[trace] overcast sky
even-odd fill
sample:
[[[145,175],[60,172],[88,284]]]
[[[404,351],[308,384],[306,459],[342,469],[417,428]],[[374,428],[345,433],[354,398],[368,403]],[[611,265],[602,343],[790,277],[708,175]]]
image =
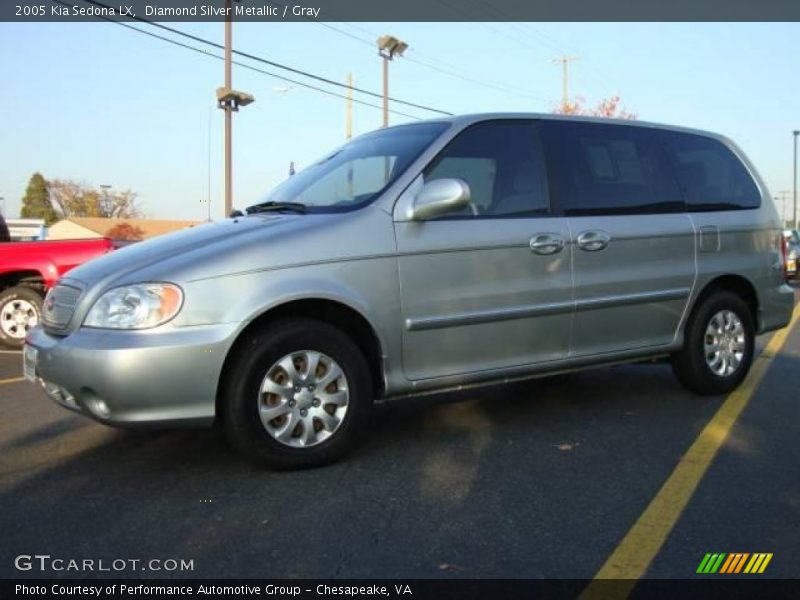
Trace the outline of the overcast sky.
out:
[[[282,23],[234,24],[235,48],[342,82],[351,71],[357,86],[380,92],[381,63],[372,44],[379,34],[390,33],[408,42],[412,50],[391,64],[391,95],[454,113],[509,111],[549,112],[560,102],[561,70],[551,60],[558,55],[578,56],[571,69],[570,96],[583,96],[589,104],[618,93],[626,108],[646,120],[708,129],[729,135],[743,147],[765,178],[773,196],[792,187],[792,130],[800,127],[800,24],[602,24],[592,23],[478,24],[377,23],[351,24]],[[9,216],[16,217],[28,178],[37,169],[47,178],[65,178],[137,191],[147,215],[154,218],[205,218],[208,183],[209,117],[211,141],[211,193],[213,217],[222,217],[222,113],[214,108],[214,89],[222,84],[223,62],[109,23],[1,24],[0,31],[1,72],[0,97],[0,188]],[[234,116],[234,206],[244,207],[286,177],[290,160],[301,168],[344,140],[345,101],[235,66],[234,87],[254,94],[257,101]],[[355,134],[380,127],[381,110],[355,105]],[[171,26],[222,43],[223,25],[179,23]],[[427,119],[435,114],[394,105],[395,109]],[[456,78],[421,63],[460,73],[465,79]],[[392,115],[392,123],[410,121],[410,117]]]

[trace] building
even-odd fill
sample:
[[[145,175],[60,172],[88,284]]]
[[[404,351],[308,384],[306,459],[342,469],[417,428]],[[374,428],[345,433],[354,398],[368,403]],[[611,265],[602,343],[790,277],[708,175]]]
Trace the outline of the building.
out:
[[[97,238],[102,237],[120,237],[114,234],[122,231],[135,234],[124,239],[147,239],[200,224],[202,221],[176,220],[135,219],[82,217],[69,217],[53,224],[48,230],[47,239],[53,240]]]

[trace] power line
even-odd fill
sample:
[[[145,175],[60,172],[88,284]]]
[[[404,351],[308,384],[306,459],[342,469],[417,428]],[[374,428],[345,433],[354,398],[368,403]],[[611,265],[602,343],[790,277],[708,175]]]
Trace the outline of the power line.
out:
[[[499,84],[486,80],[483,76],[473,73],[473,76],[465,75],[455,72],[455,69],[467,72],[460,68],[421,53],[412,47],[408,50],[416,55],[421,56],[429,60],[434,60],[442,64],[449,66],[450,68],[441,67],[431,64],[425,60],[422,60],[404,55],[404,60],[441,73],[453,77],[508,94],[544,102],[548,101],[547,99],[530,94]],[[364,38],[338,28],[327,23],[316,21],[310,21],[315,23],[361,43],[374,49],[375,43]],[[363,28],[358,28],[366,33],[372,35],[372,33]]]
[[[224,60],[224,57],[203,49],[168,38],[155,33],[140,29],[129,24],[102,16],[98,16],[98,18],[123,27],[144,35],[161,40],[182,48],[194,51],[207,57]],[[238,61],[232,61],[235,65],[276,79],[319,92],[323,94],[342,99],[349,99],[346,95],[341,94],[281,75]],[[382,110],[382,106],[357,99],[352,99],[352,102],[375,109]],[[390,110],[393,114],[419,120],[418,116],[394,110]],[[51,0],[51,1],[71,8],[73,5],[63,0]]]
[[[248,59],[265,64],[338,87],[348,89],[346,84],[317,75],[304,70],[298,69],[245,52],[233,49],[233,53]],[[132,17],[136,20],[197,42],[224,50],[224,46],[210,40],[181,31],[157,22],[137,17]],[[388,98],[393,102],[399,104],[448,116],[452,116],[452,113],[427,106],[395,98]],[[381,94],[353,86],[352,90],[376,98],[384,98]],[[109,8],[108,6],[95,0],[83,0],[83,1],[100,7]]]

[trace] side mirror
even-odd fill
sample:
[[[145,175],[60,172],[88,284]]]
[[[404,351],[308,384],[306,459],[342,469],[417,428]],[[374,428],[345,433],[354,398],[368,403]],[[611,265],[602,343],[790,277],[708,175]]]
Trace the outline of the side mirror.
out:
[[[438,179],[426,183],[414,200],[409,216],[411,220],[422,221],[436,218],[443,215],[461,210],[468,205],[471,197],[469,186],[466,182],[460,179],[450,178],[452,179]]]

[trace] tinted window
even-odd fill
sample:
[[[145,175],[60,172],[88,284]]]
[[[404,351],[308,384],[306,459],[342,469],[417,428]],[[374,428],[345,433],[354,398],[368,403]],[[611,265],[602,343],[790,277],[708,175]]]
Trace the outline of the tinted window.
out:
[[[742,163],[727,146],[715,139],[698,135],[673,132],[663,132],[665,143],[672,158],[677,178],[683,191],[689,210],[699,211],[744,208],[758,208],[760,204],[760,193],[752,178]]]
[[[544,215],[548,213],[548,205],[545,174],[535,125],[531,122],[519,121],[497,121],[483,123],[470,127],[455,138],[426,170],[425,181],[446,178],[461,178],[469,185],[471,194],[471,206],[456,217],[499,217]]]
[[[680,192],[670,171],[662,148],[654,130],[632,126],[560,121],[543,121],[540,126],[550,177],[551,195],[564,214],[573,215],[655,213],[682,211],[684,207]]]

